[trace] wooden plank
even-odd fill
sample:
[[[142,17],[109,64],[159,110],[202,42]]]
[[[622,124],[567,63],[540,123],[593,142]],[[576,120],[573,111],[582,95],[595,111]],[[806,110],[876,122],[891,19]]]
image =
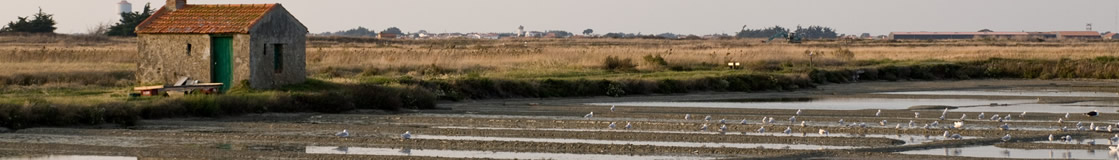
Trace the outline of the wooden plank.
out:
[[[158,86],[149,86],[135,87],[134,90],[135,91],[154,90],[156,90],[164,88],[164,86],[160,85],[156,85]]]

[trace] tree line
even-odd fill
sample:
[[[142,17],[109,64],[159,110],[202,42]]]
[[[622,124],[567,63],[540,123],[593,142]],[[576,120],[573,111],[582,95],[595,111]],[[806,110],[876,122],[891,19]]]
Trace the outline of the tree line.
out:
[[[746,29],[745,27],[739,32],[736,35],[737,38],[767,38],[779,33],[787,33],[791,31],[796,33],[803,38],[810,39],[831,39],[838,38],[838,35],[835,30],[829,27],[819,26],[810,26],[806,28],[799,26],[794,30],[790,30],[790,29],[779,26],[770,27],[759,29]]]

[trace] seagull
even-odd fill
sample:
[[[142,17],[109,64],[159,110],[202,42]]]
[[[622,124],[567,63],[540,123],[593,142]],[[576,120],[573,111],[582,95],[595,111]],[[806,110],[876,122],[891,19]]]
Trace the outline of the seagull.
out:
[[[791,134],[792,131],[790,127],[788,127],[782,132],[786,134]]]
[[[981,120],[983,120],[985,118],[985,114],[986,113],[982,112],[978,115],[978,119]]]
[[[844,125],[845,123],[846,122],[842,119],[841,119],[837,122],[841,125]]]
[[[341,137],[349,137],[350,135],[350,133],[346,130],[344,128],[344,130],[335,134],[336,136]]]
[[[1009,114],[1005,115],[1003,115],[1005,116],[1001,119],[1007,121],[1011,120],[1011,117],[1013,117]]]
[[[594,114],[592,113],[594,112],[591,112],[587,114],[583,117],[586,118],[592,118]]]
[[[1081,127],[1082,126],[1082,122],[1079,122],[1079,120],[1076,124],[1077,127]]]
[[[859,125],[861,128],[866,128],[867,126],[868,125],[864,122],[860,122]]]
[[[1109,139],[1110,140],[1109,143],[1110,144],[1114,142],[1119,142],[1119,134],[1116,134],[1115,136]]]
[[[1002,130],[1009,130],[1009,125],[1006,123],[1002,124],[1004,125],[999,126],[999,129]]]
[[[959,134],[954,134],[950,136],[951,139],[955,139],[959,140],[957,139],[962,139],[962,136]]]
[[[803,122],[799,125],[802,127],[807,127],[806,122],[807,121],[801,121]]]
[[[966,119],[967,115],[966,113],[964,114],[962,114],[962,116],[960,118],[961,121]]]
[[[747,124],[747,120],[745,119],[744,119],[739,123],[742,124]]]
[[[1000,139],[1005,142],[1005,141],[1009,141],[1011,139],[1011,135],[1009,134],[1007,134]]]
[[[954,128],[962,128],[962,127],[964,124],[964,122],[960,121],[956,121],[958,122],[954,122]]]
[[[608,129],[615,129],[616,125],[615,122],[611,122],[608,127],[610,128]]]
[[[720,127],[720,132],[726,132],[727,131],[727,127],[725,124]]]
[[[880,109],[875,113],[876,118],[877,117],[879,117],[881,113],[882,113]]]
[[[1088,116],[1090,117],[1094,117],[1099,115],[1098,111],[1096,110],[1092,110],[1094,111],[1091,111],[1087,113],[1084,114]]]
[[[900,129],[900,123],[895,125],[895,129]]]
[[[1065,118],[1069,118],[1069,113],[1066,113],[1064,117]]]
[[[768,122],[771,123],[775,123],[775,119],[773,117],[769,117]]]
[[[923,128],[925,129],[929,129],[930,128],[929,124],[925,124]]]
[[[765,130],[764,126],[760,127],[757,131],[759,133],[764,133],[766,129]]]
[[[684,118],[686,120],[690,120],[690,114],[686,114]]]
[[[1094,139],[1090,139],[1087,143],[1087,145],[1092,146],[1096,144],[1096,141]]]
[[[615,107],[613,104],[610,109],[611,112],[614,112],[615,111]]]
[[[1095,127],[1094,122],[1091,122],[1089,128],[1095,129]]]
[[[1028,112],[1024,111],[1019,115],[1020,118],[1024,118],[1024,117],[1027,113]]]
[[[1071,135],[1066,135],[1063,139],[1067,142],[1071,142],[1073,140]]]
[[[909,128],[911,128],[915,127],[915,122],[912,120],[910,120],[908,124]]]
[[[915,116],[915,120],[917,118],[919,118],[920,113],[918,112],[914,112]]]
[[[768,121],[766,121],[770,118],[766,117],[763,117],[761,121],[761,123],[766,124],[764,123],[768,123]]]
[[[879,123],[880,125],[881,126],[885,126],[887,122],[887,120],[883,120]]]
[[[702,131],[706,131],[708,127],[708,124],[703,124],[700,129]]]
[[[1107,132],[1112,132],[1112,129],[1113,125],[1108,125],[1107,129],[1106,127]]]
[[[931,123],[932,128],[933,127],[937,127],[939,124],[939,122],[937,121],[935,121]]]
[[[726,119],[724,118],[722,119],[721,119],[719,123],[722,124],[726,124]]]
[[[629,122],[627,122],[626,126],[625,124],[625,129],[631,129],[632,127],[631,123]]]
[[[1063,123],[1063,118],[1059,118],[1057,122],[1058,123]]]
[[[950,136],[949,131],[944,131],[943,136],[945,137],[949,137]]]
[[[1051,133],[1048,138],[1049,141],[1054,141],[1054,137]]]
[[[830,135],[829,134],[829,133],[828,131],[823,129],[819,129],[818,133],[821,135],[826,136]]]
[[[411,131],[407,131],[400,136],[404,139],[411,139],[412,135],[410,132]]]
[[[796,116],[791,116],[789,119],[790,123],[795,123],[796,119]]]
[[[705,116],[704,120],[706,121],[710,121],[711,120],[711,116],[710,115],[706,115],[708,116]]]
[[[992,121],[994,121],[1002,118],[998,115],[1000,114],[994,114],[991,118]]]
[[[1068,127],[1066,126],[1061,126],[1063,127],[1059,130],[1062,131],[1063,131],[1063,132],[1068,130]]]
[[[802,113],[801,109],[799,109],[796,111],[796,115],[800,115]]]

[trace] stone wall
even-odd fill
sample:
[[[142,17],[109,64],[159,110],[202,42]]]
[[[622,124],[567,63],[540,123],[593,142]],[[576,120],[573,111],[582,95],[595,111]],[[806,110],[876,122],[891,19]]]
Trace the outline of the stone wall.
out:
[[[138,39],[139,43],[138,47],[139,55],[137,77],[139,83],[145,85],[170,84],[175,82],[181,77],[187,77],[204,82],[210,82],[211,56],[211,35],[205,34],[139,34]],[[249,35],[243,34],[233,35],[233,79],[235,83],[249,78],[249,54]],[[222,37],[231,35],[218,35]]]
[[[305,57],[307,29],[294,17],[282,7],[277,7],[258,21],[256,25],[250,30],[252,39],[251,46],[252,60],[251,64],[254,69],[251,73],[250,85],[254,88],[259,88],[263,89],[279,87],[283,85],[301,83],[306,80],[306,64]],[[283,49],[282,70],[277,72],[274,65],[276,44],[281,44]]]

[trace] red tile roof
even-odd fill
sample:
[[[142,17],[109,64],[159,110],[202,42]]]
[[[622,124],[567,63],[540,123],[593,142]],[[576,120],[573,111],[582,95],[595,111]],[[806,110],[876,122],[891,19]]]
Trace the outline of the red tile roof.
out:
[[[891,32],[891,34],[898,35],[1028,35],[1028,33],[1024,32]]]
[[[162,8],[139,25],[135,31],[139,34],[166,33],[189,33],[210,34],[233,33],[248,33],[251,27],[268,12],[278,5],[276,4],[207,4],[203,5],[187,5],[181,9],[174,11],[170,11]]]
[[[1058,35],[1065,36],[1100,36],[1099,32],[1095,31],[1055,31]]]

